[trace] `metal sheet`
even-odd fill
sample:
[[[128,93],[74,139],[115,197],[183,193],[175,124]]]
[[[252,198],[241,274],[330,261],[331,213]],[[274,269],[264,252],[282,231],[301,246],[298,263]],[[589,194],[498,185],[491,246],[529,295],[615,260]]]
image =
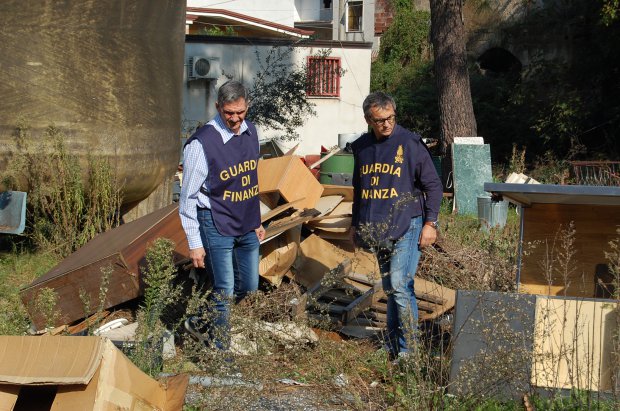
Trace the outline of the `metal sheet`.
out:
[[[609,205],[620,205],[620,187],[602,186],[564,185],[533,184],[484,183],[484,191],[500,195],[509,201],[526,206],[536,203],[559,204]]]

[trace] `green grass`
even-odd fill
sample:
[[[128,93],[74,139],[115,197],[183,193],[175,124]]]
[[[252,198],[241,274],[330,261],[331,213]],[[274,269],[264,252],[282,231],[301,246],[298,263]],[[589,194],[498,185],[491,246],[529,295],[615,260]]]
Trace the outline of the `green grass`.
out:
[[[58,262],[58,257],[48,253],[40,252],[36,253],[28,252],[13,251],[0,253],[0,335],[23,335],[29,326],[29,320],[25,309],[19,297],[19,290],[30,283],[36,278],[48,271]]]

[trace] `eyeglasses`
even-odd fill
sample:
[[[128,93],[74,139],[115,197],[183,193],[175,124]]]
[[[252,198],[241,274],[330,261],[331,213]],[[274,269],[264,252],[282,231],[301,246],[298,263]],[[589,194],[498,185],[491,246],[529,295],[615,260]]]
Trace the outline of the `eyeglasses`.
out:
[[[380,119],[378,119],[370,118],[370,121],[374,124],[378,126],[386,123],[386,122],[390,124],[394,122],[395,118],[395,114],[393,114],[388,117]]]

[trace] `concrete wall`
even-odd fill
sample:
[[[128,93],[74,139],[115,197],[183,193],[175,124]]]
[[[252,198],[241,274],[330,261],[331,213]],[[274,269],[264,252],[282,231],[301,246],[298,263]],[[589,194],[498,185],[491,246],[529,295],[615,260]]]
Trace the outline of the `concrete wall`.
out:
[[[323,4],[322,0],[294,0],[295,12],[295,21],[315,21],[320,20],[320,9],[323,8]]]
[[[375,10],[375,2],[370,0],[363,0],[363,15],[362,32],[346,32],[346,0],[333,0],[332,3],[334,23],[333,24],[333,40],[368,42],[373,42],[374,38]]]
[[[329,147],[338,144],[338,134],[366,131],[367,126],[364,120],[361,105],[364,98],[369,93],[371,44],[342,46],[336,42],[328,44],[324,42],[304,47],[296,47],[290,64],[304,64],[308,55],[316,55],[319,50],[332,47],[330,57],[340,57],[345,74],[340,80],[340,98],[311,98],[315,106],[316,116],[307,119],[306,123],[297,130],[300,135],[299,141],[281,144],[285,150],[299,143],[296,153],[301,155],[318,153],[321,146]],[[242,81],[246,86],[251,87],[259,67],[255,52],[264,57],[275,43],[254,39],[250,42],[244,39],[220,38],[211,37],[205,42],[187,42],[185,48],[185,73],[183,91],[183,127],[186,132],[194,129],[199,122],[203,123],[209,120],[216,114],[215,105],[216,95],[218,87],[230,78]],[[218,57],[223,74],[216,80],[205,80],[187,81],[187,61],[190,56]],[[271,130],[259,129],[260,138],[270,138],[278,136]]]

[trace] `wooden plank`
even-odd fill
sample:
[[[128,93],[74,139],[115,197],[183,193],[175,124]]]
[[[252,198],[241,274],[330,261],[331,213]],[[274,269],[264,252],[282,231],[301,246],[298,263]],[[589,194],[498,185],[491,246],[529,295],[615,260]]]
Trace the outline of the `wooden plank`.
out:
[[[317,202],[314,208],[318,210],[320,214],[316,217],[321,217],[329,214],[343,201],[343,197],[339,195],[334,195],[328,196],[323,195]]]
[[[295,199],[294,201],[283,204],[274,208],[265,214],[261,216],[261,223],[263,223],[268,220],[278,215],[291,208],[296,204],[300,202],[306,198]]]
[[[348,324],[366,310],[372,307],[372,305],[375,301],[373,298],[376,292],[380,289],[381,285],[377,284],[372,288],[368,289],[365,293],[349,304],[345,309],[345,315],[343,319],[344,323]]]
[[[300,228],[293,228],[288,230],[282,235],[262,243],[260,247],[260,252],[261,258],[259,264],[259,275],[273,285],[278,287],[286,273],[288,272],[297,257],[299,248]]]
[[[523,245],[520,292],[553,295],[563,295],[583,297],[594,297],[596,265],[607,261],[604,253],[608,248],[608,243],[617,237],[616,229],[620,224],[620,206],[549,204],[533,204],[530,208],[522,208],[523,216]],[[565,230],[572,222],[575,232],[572,250],[575,253],[570,264],[571,271],[568,276],[568,285],[558,272],[553,272],[549,282],[544,267],[544,263],[555,242],[555,254],[558,258],[558,250],[561,238],[556,238],[561,227]]]
[[[165,238],[171,240],[175,245],[173,256],[174,261],[176,262],[189,257],[189,249],[186,236],[183,230],[177,208],[173,212],[169,213],[160,220],[152,225],[146,228],[144,232],[120,250],[120,254],[127,265],[127,270],[132,273],[141,276],[143,268],[145,267],[145,257],[147,249],[159,238]]]
[[[343,201],[349,202],[353,202],[353,186],[347,186],[327,184],[322,184],[323,188],[324,188],[323,195],[343,195]]]
[[[73,326],[68,327],[68,334],[77,334],[82,332],[86,330],[90,327],[100,322],[106,318],[110,315],[110,311],[106,310],[100,311],[102,312],[97,312],[89,317],[83,321]]]
[[[311,169],[315,168],[319,165],[328,159],[337,154],[340,153],[341,149],[339,148],[335,148],[330,151],[330,152],[314,163],[307,168]]]
[[[316,216],[317,210],[310,210],[309,214],[297,214],[274,221],[266,227],[265,239],[268,239],[277,235],[292,228],[300,225],[308,221]]]

